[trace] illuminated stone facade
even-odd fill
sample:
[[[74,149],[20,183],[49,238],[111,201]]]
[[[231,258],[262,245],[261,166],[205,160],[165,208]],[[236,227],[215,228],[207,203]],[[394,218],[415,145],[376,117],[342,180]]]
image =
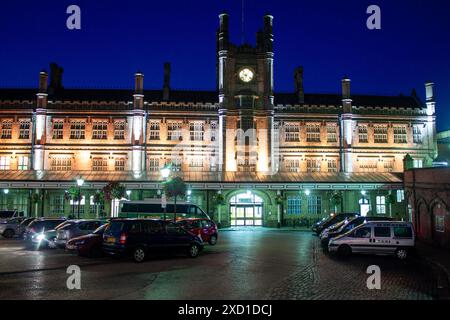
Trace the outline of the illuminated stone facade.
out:
[[[46,72],[40,72],[39,89],[0,89],[0,174],[2,186],[11,192],[2,195],[1,206],[21,208],[33,214],[66,214],[71,205],[61,198],[65,188],[73,183],[71,175],[104,174],[96,181],[87,181],[85,188],[88,197],[103,184],[127,173],[131,177],[123,182],[132,192],[132,199],[157,198],[159,185],[143,185],[139,183],[160,181],[159,170],[167,164],[195,188],[192,197],[211,214],[217,216],[217,209],[213,202],[214,195],[222,190],[227,201],[250,188],[265,202],[263,224],[269,226],[305,216],[314,218],[336,211],[360,211],[361,190],[369,190],[370,211],[375,213],[379,197],[397,193],[402,181],[396,173],[403,173],[403,160],[408,153],[417,167],[430,165],[436,156],[435,103],[432,83],[426,83],[426,103],[422,103],[416,96],[382,96],[352,95],[350,91],[351,81],[347,76],[342,79],[342,92],[338,94],[304,94],[302,68],[296,69],[294,75],[295,90],[291,93],[274,93],[273,16],[265,15],[263,30],[257,33],[257,44],[237,46],[229,42],[228,15],[221,13],[217,41],[217,91],[183,91],[170,89],[170,65],[165,64],[163,90],[147,90],[144,86],[144,74],[136,72],[134,90],[70,89],[62,87],[62,69],[56,65],[51,66],[50,82]],[[337,208],[329,200],[335,191],[343,192],[343,203]],[[404,199],[394,204],[396,214],[405,214]],[[55,173],[56,181],[44,181],[38,176],[48,172]],[[230,223],[228,205],[221,219],[224,226]],[[83,209],[88,215],[93,213],[86,198]],[[34,203],[32,193],[40,193],[43,201]],[[34,173],[33,179],[20,177],[20,172]],[[304,190],[312,190],[316,200],[304,195]],[[12,200],[15,191],[18,195],[23,200]],[[224,174],[234,174],[236,178],[224,178]],[[386,209],[380,214],[393,214]],[[109,204],[105,204],[105,212],[109,211]]]

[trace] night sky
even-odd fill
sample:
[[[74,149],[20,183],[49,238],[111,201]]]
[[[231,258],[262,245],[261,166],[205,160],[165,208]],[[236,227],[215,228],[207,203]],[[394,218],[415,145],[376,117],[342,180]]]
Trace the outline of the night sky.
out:
[[[218,14],[224,9],[230,14],[231,38],[234,43],[241,43],[241,0],[208,0],[124,1],[120,4],[110,0],[50,0],[44,1],[2,1],[0,8],[0,87],[37,87],[39,72],[54,61],[64,67],[64,87],[129,88],[133,87],[133,74],[139,70],[145,73],[145,86],[149,89],[162,88],[163,62],[172,62],[172,88],[185,89],[215,89],[216,30],[218,25]],[[436,83],[438,130],[450,129],[450,1],[446,0],[348,0],[344,1],[328,0],[303,1],[297,0],[245,0],[244,40],[254,45],[256,32],[262,25],[262,17],[267,11],[274,15],[275,55],[275,84],[277,92],[293,91],[293,69],[302,64],[305,69],[305,92],[340,93],[340,80],[346,73],[352,78],[352,93],[385,94],[409,94],[414,87],[423,99],[424,93],[423,83],[430,79]],[[66,28],[66,8],[72,4],[80,5],[82,12],[82,30],[72,32]],[[372,4],[380,5],[382,12],[382,30],[371,31],[366,28],[366,8]]]

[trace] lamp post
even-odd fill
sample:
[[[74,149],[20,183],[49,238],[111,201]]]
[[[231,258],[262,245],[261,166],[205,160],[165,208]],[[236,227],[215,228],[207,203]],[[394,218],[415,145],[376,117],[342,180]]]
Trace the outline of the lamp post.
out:
[[[164,168],[160,170],[161,175],[165,183],[166,182],[169,177],[171,173],[170,167],[166,166]],[[161,200],[161,204],[164,210],[164,221],[166,221],[167,210],[167,206],[166,195],[165,191],[163,190],[162,198]]]
[[[77,218],[80,219],[80,209],[82,196],[81,195],[81,187],[83,186],[84,182],[84,181],[81,177],[76,180],[78,188],[78,203]]]
[[[126,193],[129,201],[130,199],[131,201],[131,196],[130,198],[132,191],[131,190],[127,190]]]

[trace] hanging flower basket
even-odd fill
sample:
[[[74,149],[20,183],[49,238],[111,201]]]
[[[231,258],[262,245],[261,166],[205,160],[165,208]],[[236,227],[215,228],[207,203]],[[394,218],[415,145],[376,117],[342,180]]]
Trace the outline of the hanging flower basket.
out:
[[[332,205],[335,207],[338,206],[342,203],[342,195],[338,192],[334,192],[331,198]]]
[[[224,205],[225,203],[225,197],[221,194],[216,194],[214,198],[216,205]]]
[[[121,199],[125,197],[125,195],[126,191],[124,186],[117,182],[112,182],[108,184],[103,188],[103,190],[104,198],[108,200],[119,199]]]
[[[277,195],[275,198],[275,203],[278,205],[282,205],[284,203],[285,199],[282,195]]]

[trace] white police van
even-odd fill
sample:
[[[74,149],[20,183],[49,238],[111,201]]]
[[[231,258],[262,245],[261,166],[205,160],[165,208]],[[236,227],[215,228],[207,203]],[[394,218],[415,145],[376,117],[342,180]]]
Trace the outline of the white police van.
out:
[[[353,253],[388,255],[393,255],[402,260],[407,259],[415,247],[415,236],[413,227],[411,223],[401,222],[392,222],[386,221],[384,222],[369,222],[359,226],[352,230],[344,234],[330,240],[328,247],[330,253],[336,253],[342,256],[348,256]]]

